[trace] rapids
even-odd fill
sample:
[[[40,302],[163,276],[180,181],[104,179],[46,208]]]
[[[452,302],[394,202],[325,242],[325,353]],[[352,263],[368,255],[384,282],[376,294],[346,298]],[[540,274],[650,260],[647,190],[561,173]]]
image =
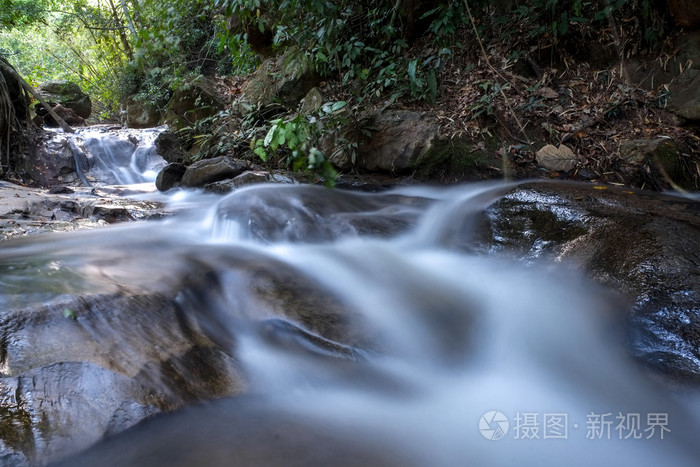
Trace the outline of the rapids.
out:
[[[258,185],[220,197],[177,191],[171,203],[186,201],[178,214],[169,219],[113,226],[93,231],[51,234],[4,242],[0,251],[0,305],[4,317],[68,296],[82,297],[155,295],[171,298],[185,320],[200,330],[240,366],[246,388],[235,396],[198,404],[145,421],[59,463],[66,466],[187,465],[303,466],[330,465],[462,466],[467,465],[698,465],[700,414],[697,395],[661,385],[629,357],[619,319],[626,306],[606,290],[561,264],[517,261],[476,247],[475,239],[480,227],[475,215],[513,186],[505,184],[477,184],[452,187],[404,187],[381,193],[356,193],[302,185]],[[119,341],[122,330],[105,320],[101,331]],[[38,461],[61,461],[57,454]],[[182,381],[198,376],[183,372]]]

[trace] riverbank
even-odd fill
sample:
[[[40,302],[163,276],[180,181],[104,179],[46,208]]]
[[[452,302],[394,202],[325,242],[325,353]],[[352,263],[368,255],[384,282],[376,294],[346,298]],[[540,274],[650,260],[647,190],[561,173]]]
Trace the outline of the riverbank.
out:
[[[6,181],[0,181],[0,239],[8,239],[49,232],[62,232],[91,229],[115,223],[158,218],[170,215],[164,203],[129,198],[127,195],[136,195],[147,190],[153,190],[152,186],[137,186],[125,187],[114,186],[97,188],[60,186],[49,189],[28,187]]]

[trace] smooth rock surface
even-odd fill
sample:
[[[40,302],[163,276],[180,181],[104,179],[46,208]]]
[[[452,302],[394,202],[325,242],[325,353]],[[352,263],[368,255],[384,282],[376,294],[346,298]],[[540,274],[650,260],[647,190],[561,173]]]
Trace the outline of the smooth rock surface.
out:
[[[92,108],[91,98],[83,92],[77,84],[71,82],[59,80],[45,82],[39,86],[38,91],[46,101],[61,105],[73,110],[78,116],[84,119],[90,117]]]
[[[371,171],[385,171],[395,173],[404,173],[410,170],[419,168],[421,164],[425,162],[426,156],[435,145],[438,138],[438,129],[439,125],[436,119],[426,114],[410,111],[398,110],[379,113],[372,118],[372,124],[375,129],[367,141],[358,147],[358,166]]]
[[[183,187],[201,187],[207,184],[234,177],[239,175],[248,170],[248,164],[242,161],[232,159],[226,156],[222,156],[210,159],[202,159],[188,166],[180,182]]]

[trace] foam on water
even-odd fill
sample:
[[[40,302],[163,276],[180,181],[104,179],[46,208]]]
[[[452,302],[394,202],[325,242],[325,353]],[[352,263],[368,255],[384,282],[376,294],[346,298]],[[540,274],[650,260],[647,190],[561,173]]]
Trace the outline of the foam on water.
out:
[[[66,140],[75,158],[76,173],[84,185],[124,185],[148,182],[154,183],[159,171],[166,163],[155,151],[154,140],[166,127],[161,127],[142,130],[120,129],[111,129],[99,127],[78,128],[76,132],[72,134],[59,131],[49,131],[49,135],[56,140]]]
[[[379,443],[396,465],[437,466],[482,465],[697,465],[700,447],[696,441],[700,420],[696,397],[675,394],[655,383],[628,357],[617,318],[627,312],[602,289],[562,266],[514,263],[503,258],[464,252],[473,231],[473,214],[505,191],[503,186],[477,185],[446,189],[413,188],[377,195],[334,192],[303,186],[262,186],[235,192],[211,208],[211,202],[176,219],[7,244],[0,255],[5,290],[39,300],[63,286],[67,292],[81,291],[183,288],[178,300],[183,309],[220,343],[233,335],[236,345],[228,349],[245,367],[253,393],[262,396],[265,410],[279,411],[320,429],[341,434],[340,440]],[[284,322],[303,330],[305,325],[248,301],[234,271],[243,264],[250,268],[285,267],[346,307],[377,340],[376,345],[352,349],[350,358],[329,358],[313,340],[299,339],[293,352],[264,336],[256,325],[262,319],[278,318],[284,339]],[[128,451],[148,453],[178,449],[157,432],[188,422],[176,414],[128,438]],[[202,270],[215,274],[219,285],[191,290],[182,278]],[[222,430],[210,436],[223,450],[240,432]],[[209,444],[197,454],[201,465],[217,465],[215,449]],[[197,451],[197,431],[207,427],[192,424],[189,451]],[[389,235],[381,234],[374,219],[390,217]],[[6,266],[31,268],[26,281]],[[495,428],[507,429],[502,439],[492,440]],[[234,407],[241,400],[219,401],[220,407]],[[50,273],[49,263],[57,265],[65,274]],[[37,296],[37,288],[46,287],[45,295]],[[505,418],[491,420],[495,410]]]

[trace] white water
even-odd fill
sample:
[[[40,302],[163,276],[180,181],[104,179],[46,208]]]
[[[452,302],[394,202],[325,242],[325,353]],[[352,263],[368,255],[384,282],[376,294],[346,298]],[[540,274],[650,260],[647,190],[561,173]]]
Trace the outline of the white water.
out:
[[[676,395],[657,385],[626,356],[623,339],[610,317],[622,313],[606,292],[560,266],[516,264],[500,258],[463,252],[470,241],[473,213],[504,190],[488,184],[443,189],[414,187],[388,195],[352,194],[305,186],[259,186],[241,190],[221,199],[214,207],[192,202],[187,213],[175,219],[10,244],[0,256],[3,264],[47,256],[54,269],[26,282],[6,271],[3,286],[16,298],[2,297],[3,302],[45,300],[59,285],[69,292],[165,290],[181,286],[184,275],[214,271],[224,290],[202,288],[180,296],[182,307],[220,343],[235,335],[237,346],[230,349],[246,369],[252,394],[263,394],[265,410],[287,414],[305,424],[337,435],[336,442],[365,443],[396,459],[395,465],[438,466],[485,465],[697,465],[699,416],[696,398]],[[250,330],[260,319],[279,318],[301,328],[302,324],[251,298],[237,283],[241,265],[250,263],[263,270],[283,266],[314,283],[317,291],[343,303],[377,345],[355,347],[362,359],[345,367],[332,358],[315,358],[323,349],[302,343],[302,352],[273,344]],[[185,423],[190,431],[186,451],[201,465],[218,465],[210,444],[197,448],[198,430],[205,433],[209,424],[191,425],[176,414],[165,421],[174,427]],[[510,429],[500,440],[488,440],[480,431],[480,417],[492,411],[502,412]],[[127,449],[138,454],[178,451],[161,436],[144,432]],[[363,225],[390,218],[413,226],[388,238],[378,238]],[[211,436],[222,449],[242,434],[221,430]],[[313,444],[300,447],[301,465],[314,465]],[[559,420],[564,424],[547,427],[546,421]],[[669,432],[660,433],[659,417]],[[640,423],[635,434],[633,422],[638,415]]]
[[[162,127],[143,130],[112,129],[96,127],[78,128],[74,134],[65,133],[59,130],[50,130],[51,137],[57,140],[64,139],[68,142],[75,159],[76,173],[84,185],[127,185],[148,182],[154,182],[160,169],[165,166],[165,162],[155,151],[154,140],[166,127]]]
[[[276,433],[275,415],[298,422],[297,432],[332,434],[330,445],[313,437],[292,448],[294,459],[274,456],[278,438],[262,439],[268,452],[239,465],[320,465],[318,451],[343,452],[343,446],[380,452],[382,461],[363,465],[461,466],[466,465],[697,465],[700,453],[697,437],[700,421],[697,397],[659,386],[628,357],[616,317],[626,313],[605,291],[560,265],[516,263],[481,253],[473,246],[476,213],[504,192],[504,186],[479,184],[448,188],[412,187],[385,194],[355,194],[304,186],[256,186],[219,198],[174,194],[187,208],[174,219],[6,243],[0,254],[0,306],[12,308],[46,301],[61,293],[95,294],[102,292],[139,293],[146,291],[178,292],[179,305],[217,342],[227,346],[246,371],[250,393],[260,396],[237,425],[225,417],[246,399],[217,402],[213,415],[207,405],[144,427],[112,453],[95,455],[104,465],[229,465],[229,446],[245,436],[247,424],[263,427],[263,432]],[[353,358],[342,358],[302,338],[282,333],[283,346],[258,332],[256,323],[273,318],[303,329],[305,324],[247,290],[242,270],[274,275],[285,269],[315,286],[312,291],[340,303],[360,334],[338,342],[352,351]],[[126,157],[106,144],[91,142],[90,131],[79,135],[86,152],[104,154],[92,165],[119,183],[153,181],[156,166],[136,150]],[[509,425],[501,440],[487,439],[506,424],[490,421],[496,410]],[[190,284],[193,278],[213,276],[211,287]],[[69,461],[68,465],[91,465],[88,457]],[[337,465],[354,465],[353,459],[341,458]],[[172,434],[175,428],[186,431],[183,439]],[[320,316],[334,310],[318,309]]]

